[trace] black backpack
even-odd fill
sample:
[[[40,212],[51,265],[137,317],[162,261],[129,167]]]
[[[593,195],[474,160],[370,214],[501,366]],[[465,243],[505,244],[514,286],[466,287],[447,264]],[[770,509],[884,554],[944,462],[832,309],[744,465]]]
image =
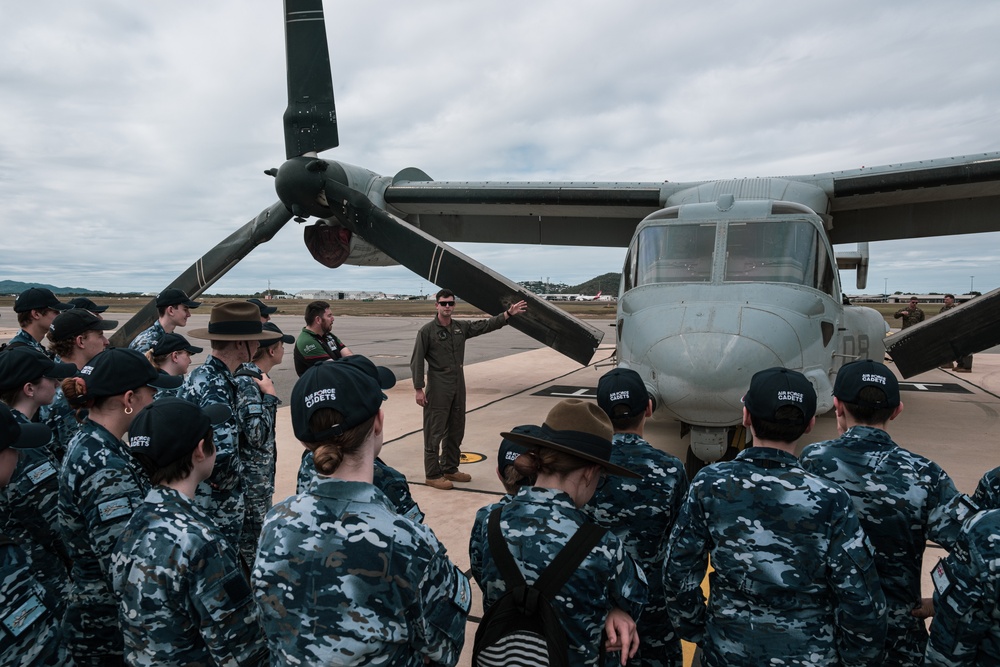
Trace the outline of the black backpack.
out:
[[[568,667],[568,645],[565,630],[558,613],[549,603],[605,534],[607,530],[590,523],[582,525],[571,539],[559,552],[533,585],[527,584],[514,559],[500,530],[500,507],[490,513],[487,530],[490,550],[508,590],[484,615],[475,636],[472,663],[474,667]]]

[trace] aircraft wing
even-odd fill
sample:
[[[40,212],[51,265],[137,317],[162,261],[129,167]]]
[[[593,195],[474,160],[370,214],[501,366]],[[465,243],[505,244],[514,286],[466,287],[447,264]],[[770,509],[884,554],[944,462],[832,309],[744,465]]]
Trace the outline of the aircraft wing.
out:
[[[692,185],[651,182],[478,182],[432,181],[418,170],[410,169],[398,174],[384,192],[385,201],[393,211],[406,216],[419,215],[419,228],[442,241],[627,247],[637,224],[646,216],[663,207],[668,196]]]
[[[824,188],[830,198],[830,214],[834,219],[829,235],[833,244],[915,238],[997,231],[1000,227],[1000,151],[975,155],[930,160],[809,176],[792,176],[785,179],[809,182]]]

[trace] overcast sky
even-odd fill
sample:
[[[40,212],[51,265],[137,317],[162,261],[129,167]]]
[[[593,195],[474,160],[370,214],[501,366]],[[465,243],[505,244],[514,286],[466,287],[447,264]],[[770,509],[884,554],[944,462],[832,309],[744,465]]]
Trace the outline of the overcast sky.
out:
[[[390,175],[414,165],[439,180],[527,180],[674,181],[812,173],[1000,150],[1000,2],[743,2],[672,3],[661,0],[493,2],[326,2],[326,7],[341,144],[323,155]],[[211,246],[275,201],[273,180],[262,172],[284,158],[281,118],[286,102],[282,9],[278,0],[41,2],[0,2],[0,278],[111,290],[159,290]],[[873,243],[868,291],[969,291],[1000,286],[1000,234]],[[301,227],[293,222],[217,283],[209,292],[328,289],[415,293],[432,287],[402,267],[326,269],[312,260],[302,243]],[[549,279],[572,284],[621,267],[625,250],[458,244],[459,248],[515,280]],[[854,292],[854,273],[844,272],[845,291]]]

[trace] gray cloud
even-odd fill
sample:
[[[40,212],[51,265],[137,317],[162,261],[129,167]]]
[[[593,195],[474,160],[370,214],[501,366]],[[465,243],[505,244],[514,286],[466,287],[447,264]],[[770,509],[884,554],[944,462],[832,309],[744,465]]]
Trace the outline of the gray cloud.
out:
[[[997,150],[1000,53],[993,45],[1000,5],[983,0],[948,8],[926,1],[881,5],[853,0],[836,3],[703,3],[683,9],[657,0],[504,2],[328,3],[327,14],[342,145],[326,155],[387,174],[416,165],[437,179],[689,180],[819,172]],[[6,38],[0,43],[0,226],[0,277],[113,289],[157,290],[216,242],[276,200],[272,181],[261,173],[283,159],[281,117],[285,104],[281,3],[260,0],[172,3],[95,0],[40,10],[37,4],[4,3],[0,8]],[[971,274],[982,292],[1000,284],[996,234],[873,244],[869,289],[966,291]],[[344,267],[331,272],[310,259],[292,222],[212,288],[219,292],[308,288],[417,291],[422,281],[404,269]],[[459,248],[516,280],[547,278],[570,283],[620,268],[624,251],[460,244]],[[842,276],[850,291],[855,276]]]

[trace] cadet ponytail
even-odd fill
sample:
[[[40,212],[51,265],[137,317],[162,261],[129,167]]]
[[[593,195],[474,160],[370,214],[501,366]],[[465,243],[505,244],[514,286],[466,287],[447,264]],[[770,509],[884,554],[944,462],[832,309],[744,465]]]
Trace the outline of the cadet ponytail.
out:
[[[567,453],[540,446],[533,448],[517,457],[511,467],[515,468],[520,475],[531,480],[535,480],[539,474],[563,477],[578,469],[594,465],[595,463]]]
[[[345,458],[356,455],[366,440],[373,427],[377,413],[366,421],[345,431],[339,436],[335,436],[316,443],[304,443],[313,453],[316,470],[323,475],[332,475],[337,469]],[[327,408],[318,410],[310,417],[309,426],[311,432],[320,433],[333,427],[343,421],[343,415],[336,410]]]

